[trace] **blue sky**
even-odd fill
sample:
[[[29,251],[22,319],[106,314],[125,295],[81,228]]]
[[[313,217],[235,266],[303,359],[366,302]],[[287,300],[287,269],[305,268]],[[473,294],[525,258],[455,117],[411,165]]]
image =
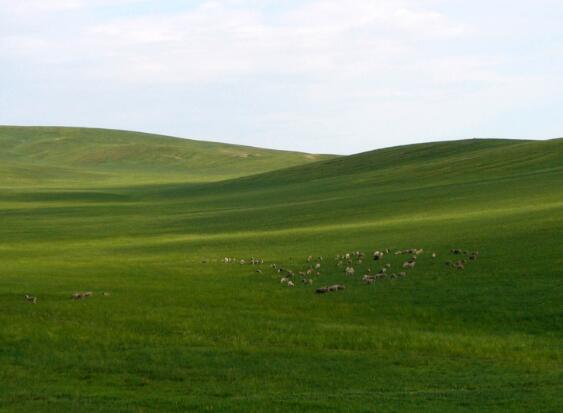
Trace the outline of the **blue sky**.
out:
[[[202,1],[108,0],[0,0],[0,124],[92,126],[135,130],[258,146],[314,152],[351,153],[394,145],[426,141],[478,137],[529,138],[563,137],[563,1],[359,0],[313,0],[291,1],[249,0]]]

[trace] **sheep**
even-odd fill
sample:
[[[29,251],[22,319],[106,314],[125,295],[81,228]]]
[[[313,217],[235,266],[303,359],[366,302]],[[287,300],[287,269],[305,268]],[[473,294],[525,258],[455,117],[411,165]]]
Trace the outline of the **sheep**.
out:
[[[375,251],[373,254],[373,260],[379,260],[383,258],[384,254],[384,253],[379,251]]]
[[[282,277],[280,280],[281,285],[282,284],[290,282],[289,281],[289,279],[285,277]]]
[[[431,256],[433,259],[437,257],[437,255],[434,251]]]
[[[454,265],[455,268],[459,270],[464,270],[464,266],[466,262],[465,260],[458,260]]]
[[[404,277],[408,274],[405,272],[399,272],[399,274],[398,275],[402,277]]]
[[[287,286],[289,287],[293,287],[295,286],[293,282],[292,281],[288,281]]]
[[[387,269],[391,268],[391,264],[387,263],[389,264],[385,264],[385,268],[389,268]]]
[[[317,288],[316,291],[317,294],[321,294],[329,292],[339,291],[340,290],[344,290],[346,287],[344,285],[336,284],[337,285],[333,285],[324,287]]]
[[[261,269],[257,269],[256,272],[256,273],[261,274],[262,274],[262,270]]]
[[[29,302],[33,304],[36,304],[37,302],[37,297],[26,294],[25,297],[25,299]]]
[[[410,261],[410,260],[408,261],[403,263],[403,268],[414,268],[416,263],[416,261]]]
[[[71,297],[71,299],[76,300],[84,299],[93,295],[93,292],[89,291],[85,291],[87,292],[78,292],[74,293]]]
[[[315,268],[316,270],[317,268],[317,270],[321,268],[321,264],[320,263],[316,263]]]
[[[313,256],[309,255],[307,258],[307,262],[311,262],[313,260]]]
[[[347,267],[345,270],[345,274],[348,276],[353,276],[355,273],[355,271],[353,267]]]
[[[243,259],[241,259],[240,262],[241,265],[243,265],[247,262]]]

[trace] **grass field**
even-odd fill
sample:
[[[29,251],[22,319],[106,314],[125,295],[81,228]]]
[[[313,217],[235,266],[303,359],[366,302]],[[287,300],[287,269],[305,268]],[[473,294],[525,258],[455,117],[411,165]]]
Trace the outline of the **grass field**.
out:
[[[2,127],[0,133],[0,411],[160,412],[164,411],[263,412],[421,412],[448,411],[559,412],[563,410],[563,141],[471,140],[406,146],[341,157],[272,151],[104,130]],[[364,285],[360,278],[370,265],[376,271],[383,265],[370,260],[372,250],[424,248],[415,268],[404,277]],[[325,257],[313,285],[283,286],[271,263],[298,271],[305,269],[307,255]],[[357,250],[368,253],[353,278],[345,276],[334,255]],[[460,271],[444,265],[452,248],[479,250],[480,257]],[[223,257],[261,257],[266,261],[260,266],[221,263]],[[316,287],[335,283],[346,284],[346,290],[328,294],[315,294]],[[389,254],[382,260],[398,272],[406,256]],[[75,302],[69,298],[75,291],[93,291],[95,296]],[[39,297],[36,306],[24,300],[25,293]]]

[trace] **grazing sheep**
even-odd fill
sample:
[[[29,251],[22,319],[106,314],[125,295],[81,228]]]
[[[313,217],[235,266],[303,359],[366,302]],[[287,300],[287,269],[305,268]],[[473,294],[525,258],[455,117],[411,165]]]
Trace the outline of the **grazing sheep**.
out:
[[[403,263],[403,268],[414,268],[416,263],[416,261],[410,261],[410,260],[408,261]]]
[[[282,284],[290,282],[289,281],[289,279],[285,277],[284,277],[280,279],[280,283]]]
[[[355,271],[353,267],[347,267],[345,270],[345,274],[348,276],[353,276],[355,273]]]
[[[313,260],[313,256],[309,255],[307,258],[307,262],[311,262]]]
[[[398,275],[402,277],[404,277],[408,274],[405,272],[399,272],[399,274]]]
[[[261,269],[257,269],[256,272],[257,273],[262,274],[262,270]]]
[[[436,258],[437,256],[437,255],[434,251],[431,256],[432,258]]]
[[[346,287],[343,285],[337,284],[335,285],[328,286],[324,287],[321,287],[316,289],[316,293],[320,294],[324,293],[337,291],[342,290],[344,290]]]
[[[243,265],[247,262],[243,259],[241,259],[240,262],[241,265]]]
[[[316,263],[315,268],[316,270],[317,268],[317,270],[321,268],[321,264],[320,263]]]
[[[26,294],[25,297],[25,299],[29,302],[33,304],[36,304],[37,302],[37,297]]]
[[[384,254],[384,253],[379,251],[375,251],[373,254],[373,260],[379,260],[383,258]]]
[[[295,286],[293,282],[292,281],[288,281],[287,285],[289,286],[287,287],[294,287]]]
[[[465,260],[458,260],[454,265],[455,268],[459,270],[464,270]]]
[[[89,297],[93,295],[93,292],[87,291],[85,292],[80,292],[74,293],[71,297],[72,299],[77,300],[83,299]]]

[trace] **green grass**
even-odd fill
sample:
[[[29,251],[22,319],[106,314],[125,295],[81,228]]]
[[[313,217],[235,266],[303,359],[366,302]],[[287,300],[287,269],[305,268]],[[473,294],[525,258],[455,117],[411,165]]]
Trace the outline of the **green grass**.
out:
[[[0,373],[0,411],[89,411],[339,412],[456,411],[557,412],[563,409],[562,325],[563,321],[563,141],[473,140],[399,147],[314,162],[305,154],[256,150],[265,158],[256,162],[223,153],[225,146],[118,132],[76,129],[0,128]],[[387,279],[368,287],[359,280],[366,267],[380,268],[367,259],[351,280],[335,264],[334,255],[346,251],[424,247],[416,267],[405,278]],[[313,286],[282,287],[270,264],[301,270],[308,254],[325,256],[320,275]],[[480,251],[480,258],[458,272],[444,265],[454,247]],[[262,275],[252,266],[218,262],[224,256],[265,258]],[[177,153],[192,154],[199,162],[177,161],[163,156],[169,144]],[[316,296],[315,287],[344,282],[346,291]],[[91,289],[97,294],[84,301],[70,301],[70,293]],[[384,258],[396,272],[406,257],[392,255]],[[39,296],[38,305],[28,304],[22,297],[27,293]],[[58,148],[57,139],[71,133],[68,144]]]
[[[57,186],[76,185],[82,187],[90,187],[102,184],[107,186],[169,182],[209,182],[303,164],[335,157],[330,155],[315,155],[296,152],[278,151],[244,146],[198,141],[134,132],[98,129],[50,127],[30,127],[0,126],[0,175],[3,179],[0,186]]]

